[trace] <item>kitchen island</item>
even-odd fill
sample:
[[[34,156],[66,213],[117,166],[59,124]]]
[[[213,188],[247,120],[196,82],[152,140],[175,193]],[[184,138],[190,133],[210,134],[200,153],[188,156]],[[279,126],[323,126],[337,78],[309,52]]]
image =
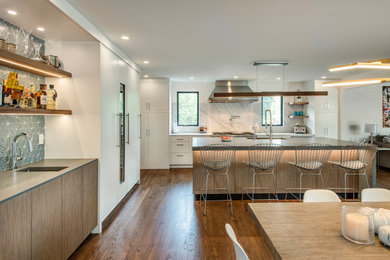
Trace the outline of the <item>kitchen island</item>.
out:
[[[278,186],[277,193],[281,194],[283,198],[287,191],[286,188],[295,188],[299,187],[299,176],[296,171],[288,162],[295,162],[295,149],[302,145],[317,143],[329,145],[332,150],[329,161],[340,161],[340,150],[347,145],[349,146],[358,145],[357,143],[333,139],[310,137],[308,138],[274,138],[271,143],[283,145],[284,152],[280,161],[276,169],[276,175]],[[242,188],[252,186],[252,169],[243,162],[248,160],[248,150],[252,145],[264,143],[270,143],[269,139],[250,139],[243,137],[233,137],[231,141],[223,144],[233,147],[236,151],[235,157],[232,165],[229,170],[230,185],[232,194],[243,194]],[[200,190],[205,188],[205,176],[203,172],[203,168],[200,164],[200,150],[203,146],[222,143],[220,138],[193,138],[193,159],[194,163],[193,172],[193,194],[200,195]],[[339,193],[344,186],[344,175],[341,169],[333,167],[328,162],[323,168],[322,173],[326,187],[336,188]],[[318,188],[322,188],[320,178],[312,176],[303,176],[302,187]],[[368,167],[367,174],[371,187],[375,187],[376,175],[375,158]],[[209,178],[209,187],[219,186],[226,187],[226,180],[223,178]],[[357,189],[365,188],[365,183],[362,178],[359,182],[357,176],[354,184]],[[208,193],[211,194],[225,194],[226,190],[217,190]],[[265,176],[261,180],[264,187],[269,184]],[[255,193],[268,193],[268,190],[260,190]]]

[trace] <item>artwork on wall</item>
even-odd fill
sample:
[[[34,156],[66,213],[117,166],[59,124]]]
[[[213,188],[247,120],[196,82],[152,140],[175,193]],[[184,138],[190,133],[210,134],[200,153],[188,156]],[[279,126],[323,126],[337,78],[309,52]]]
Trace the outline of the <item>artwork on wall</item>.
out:
[[[382,95],[382,100],[383,116],[383,120],[382,118],[384,128],[390,128],[390,86],[383,86]]]

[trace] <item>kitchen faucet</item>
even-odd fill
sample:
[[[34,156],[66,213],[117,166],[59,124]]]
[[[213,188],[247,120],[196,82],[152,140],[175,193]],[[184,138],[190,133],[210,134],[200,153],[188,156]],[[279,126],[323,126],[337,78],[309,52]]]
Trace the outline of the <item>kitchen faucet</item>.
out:
[[[265,111],[265,126],[267,126],[267,113],[269,113],[269,119],[270,135],[270,141],[272,141],[272,133],[273,135],[272,126],[272,113],[270,109],[269,109]]]
[[[33,150],[32,145],[32,141],[30,137],[25,133],[21,133],[17,135],[16,135],[13,140],[12,143],[12,158],[11,163],[12,169],[16,169],[18,161],[23,160],[23,156],[17,157],[16,152],[16,143],[19,137],[20,137],[24,136],[28,141],[29,149],[31,153]]]

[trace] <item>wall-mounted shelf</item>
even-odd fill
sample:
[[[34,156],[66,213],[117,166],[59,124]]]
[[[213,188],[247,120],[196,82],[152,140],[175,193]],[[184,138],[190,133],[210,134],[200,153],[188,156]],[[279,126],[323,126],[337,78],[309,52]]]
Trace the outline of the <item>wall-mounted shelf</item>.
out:
[[[308,102],[291,102],[287,104],[291,105],[306,105],[310,103]]]
[[[289,118],[309,118],[309,116],[289,116]]]
[[[70,115],[72,114],[72,110],[61,110],[41,109],[21,108],[7,107],[0,107],[0,116],[1,114],[18,115]]]
[[[50,65],[46,64],[27,58],[14,53],[13,53],[0,49],[0,65],[16,69],[34,74],[46,77],[68,78],[73,77],[71,73],[54,67]]]

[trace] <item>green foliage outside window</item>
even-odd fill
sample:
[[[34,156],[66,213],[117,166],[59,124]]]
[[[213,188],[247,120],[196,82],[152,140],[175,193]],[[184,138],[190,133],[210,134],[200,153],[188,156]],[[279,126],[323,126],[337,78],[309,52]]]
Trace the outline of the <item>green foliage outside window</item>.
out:
[[[180,126],[198,126],[199,124],[199,93],[197,92],[177,92],[177,125]]]
[[[272,97],[262,97],[262,124],[263,126],[267,124],[268,126],[269,122],[269,114],[267,114],[267,118],[266,119],[265,112],[266,110],[270,109],[272,114],[272,125],[277,126],[283,126],[283,97],[279,96],[276,96]]]

